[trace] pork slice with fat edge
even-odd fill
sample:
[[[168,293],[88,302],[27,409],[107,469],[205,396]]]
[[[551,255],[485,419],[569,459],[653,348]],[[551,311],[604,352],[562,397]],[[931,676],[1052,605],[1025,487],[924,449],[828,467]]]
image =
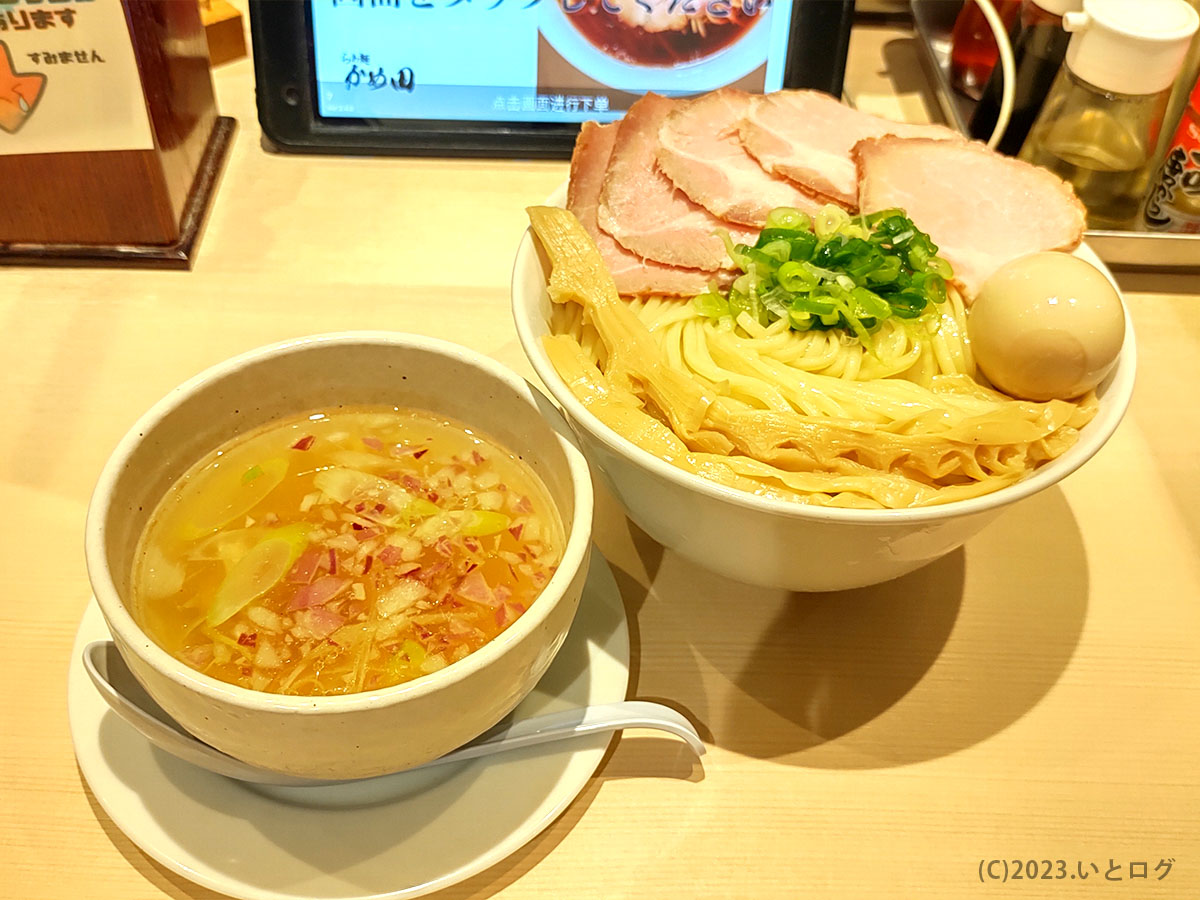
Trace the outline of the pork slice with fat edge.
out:
[[[739,131],[743,145],[768,173],[786,178],[806,189],[852,209],[858,208],[857,178],[851,151],[858,141],[887,134],[965,142],[959,134],[943,126],[899,123],[856,110],[819,90],[778,91],[753,98]]]
[[[619,123],[601,124],[585,122],[577,139],[571,161],[567,208],[574,213],[595,243],[616,284],[618,292],[625,295],[657,295],[692,296],[703,292],[714,273],[666,265],[641,259],[621,246],[597,226],[597,213],[601,188],[611,155]]]
[[[735,242],[753,243],[757,236],[713,216],[701,206],[692,202],[657,166],[658,132],[677,102],[649,92],[632,105],[620,122],[612,154],[599,197],[598,225],[621,245],[639,256],[667,264],[713,272],[729,264],[723,243],[716,233],[720,229],[728,230]]]
[[[769,211],[778,207],[794,207],[811,214],[819,210],[822,203],[790,182],[765,171],[743,146],[738,134],[739,125],[749,109],[754,95],[731,88],[724,88],[678,105],[668,114],[659,131],[658,165],[671,181],[692,200],[719,218],[751,226],[764,226]]]
[[[917,227],[928,233],[954,271],[954,278],[970,300],[990,274],[1010,260],[1038,251],[1075,249],[1083,237],[1086,212],[1070,186],[1049,171],[997,153],[976,142],[950,142],[889,136],[862,141],[852,150],[858,168],[862,211],[871,212],[893,207],[902,208]]]

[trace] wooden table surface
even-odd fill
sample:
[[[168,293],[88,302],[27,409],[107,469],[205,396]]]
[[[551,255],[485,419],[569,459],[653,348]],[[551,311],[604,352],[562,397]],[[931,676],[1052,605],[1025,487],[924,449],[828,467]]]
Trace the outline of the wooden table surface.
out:
[[[951,556],[895,583],[832,595],[792,595],[730,583],[666,553],[600,496],[595,540],[616,571],[635,637],[634,697],[665,699],[691,714],[711,748],[695,766],[673,743],[638,732],[626,733],[567,813],[516,855],[440,895],[449,898],[733,898],[1200,897],[1200,402],[1200,299],[1194,277],[1123,275],[1139,345],[1138,384],[1124,425],[1095,459],[1061,485],[1015,508]],[[89,592],[82,551],[85,504],[107,454],[136,417],[175,384],[211,364],[262,343],[315,332],[363,328],[406,330],[469,344],[532,378],[509,321],[507,280],[527,205],[542,200],[565,177],[565,163],[280,157],[261,151],[247,60],[215,73],[222,110],[242,124],[193,272],[0,269],[0,358],[4,362],[0,471],[0,686],[0,898],[205,898],[214,896],[148,859],[115,827],[93,799],[74,760],[64,701],[69,649]],[[928,113],[913,52],[899,30],[859,28],[855,34],[847,89],[862,107],[920,119]],[[1067,878],[981,885],[980,862],[994,859],[1064,860]]]

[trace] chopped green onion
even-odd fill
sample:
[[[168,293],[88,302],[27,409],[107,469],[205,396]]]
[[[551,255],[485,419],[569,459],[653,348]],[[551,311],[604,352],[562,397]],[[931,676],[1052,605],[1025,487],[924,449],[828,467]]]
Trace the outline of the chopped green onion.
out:
[[[945,260],[939,257],[934,257],[929,259],[926,266],[927,270],[939,276],[944,279],[952,277],[952,269],[949,263]]]
[[[783,318],[787,316],[791,310],[792,294],[781,286],[777,285],[759,296],[759,300],[766,311],[775,319]]]
[[[777,282],[785,289],[792,292],[807,291],[821,282],[820,276],[810,273],[806,267],[799,262],[790,261],[782,264],[776,274]]]
[[[730,313],[735,320],[744,312],[764,325],[768,324],[764,310],[761,305],[748,295],[736,290],[731,290],[728,300]]]
[[[754,245],[735,244],[726,232],[719,232],[731,259],[742,272],[724,297],[714,286],[692,301],[703,316],[716,320],[745,313],[764,326],[783,318],[792,329],[841,328],[850,331],[868,348],[872,347],[870,333],[890,316],[911,319],[922,317],[931,303],[942,304],[947,298],[946,280],[954,274],[948,262],[937,256],[938,246],[914,225],[902,209],[888,209],[854,217],[839,207],[829,205],[813,217],[791,207],[772,210]]]
[[[900,274],[902,264],[900,259],[894,255],[882,259],[878,266],[872,271],[867,273],[866,280],[873,284],[885,284],[894,282]]]
[[[923,312],[927,302],[923,295],[911,289],[907,289],[888,296],[888,301],[895,315],[905,318],[916,318]]]
[[[946,283],[943,277],[938,274],[929,274],[925,284],[925,294],[936,303],[942,303],[946,301],[947,297]]]
[[[791,241],[791,251],[789,256],[790,260],[797,261],[807,261],[811,260],[817,248],[818,241],[815,235],[811,233],[806,232],[797,234]]]
[[[768,215],[766,225],[768,229],[776,228],[803,232],[812,230],[812,219],[806,214],[794,208],[786,207],[779,207],[771,211]]]
[[[263,475],[264,471],[261,465],[256,464],[244,472],[241,478],[241,481],[244,485]]]
[[[785,262],[789,260],[791,251],[791,244],[788,240],[782,239],[778,239],[769,242],[759,248],[762,254],[772,259],[777,263]]]
[[[922,271],[930,258],[930,254],[925,247],[917,245],[912,247],[908,250],[907,257],[910,266],[916,271]]]
[[[804,235],[809,235],[811,232],[801,231],[796,231],[791,229],[766,227],[761,231],[757,240],[755,246],[760,248],[764,247],[770,242],[778,240],[785,240],[790,243]]]
[[[695,297],[692,302],[702,315],[711,319],[719,319],[730,315],[730,306],[726,299],[718,294],[710,291]]]
[[[780,259],[769,254],[762,250],[742,245],[738,245],[738,249],[742,258],[767,270],[774,270],[782,261],[786,261],[788,257],[785,255]]]
[[[788,316],[789,325],[793,330],[802,331],[810,330],[813,326],[812,316],[808,313],[799,311],[793,307]]]
[[[904,210],[899,208],[888,208],[868,215],[867,220],[868,226],[873,227],[879,226],[887,220],[897,220],[895,219],[908,220]]]
[[[859,318],[868,317],[881,320],[892,314],[891,308],[887,301],[873,292],[863,287],[854,287],[850,293],[857,306],[863,311]]]
[[[735,245],[732,240],[728,232],[722,229],[716,232],[721,238],[725,246],[727,254],[738,268],[745,269],[744,259],[740,251],[745,245]]]
[[[834,314],[837,310],[837,305],[831,300],[809,297],[799,297],[794,300],[791,307],[793,311],[819,316]]]

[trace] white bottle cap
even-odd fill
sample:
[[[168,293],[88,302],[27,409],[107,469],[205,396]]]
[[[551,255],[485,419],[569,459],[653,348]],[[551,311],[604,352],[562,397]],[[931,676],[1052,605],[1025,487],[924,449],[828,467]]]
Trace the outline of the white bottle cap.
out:
[[[1069,12],[1075,12],[1083,9],[1083,0],[1031,0],[1032,3],[1043,10],[1053,15],[1062,16]]]
[[[1064,15],[1064,28],[1073,33],[1065,55],[1066,66],[1078,77],[1106,91],[1136,95],[1155,94],[1171,86],[1181,70],[1192,37],[1200,25],[1200,14],[1184,0],[1083,0],[1083,12],[1069,12]]]

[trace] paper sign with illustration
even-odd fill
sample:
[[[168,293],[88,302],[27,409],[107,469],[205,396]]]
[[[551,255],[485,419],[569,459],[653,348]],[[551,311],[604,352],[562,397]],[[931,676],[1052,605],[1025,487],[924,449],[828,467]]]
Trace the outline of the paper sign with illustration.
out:
[[[33,113],[38,104],[47,78],[39,73],[18,73],[15,69],[11,54],[6,43],[0,40],[0,129],[14,135]]]
[[[0,0],[0,155],[152,149],[153,140],[131,40],[120,0],[58,0],[52,4],[36,0]]]

